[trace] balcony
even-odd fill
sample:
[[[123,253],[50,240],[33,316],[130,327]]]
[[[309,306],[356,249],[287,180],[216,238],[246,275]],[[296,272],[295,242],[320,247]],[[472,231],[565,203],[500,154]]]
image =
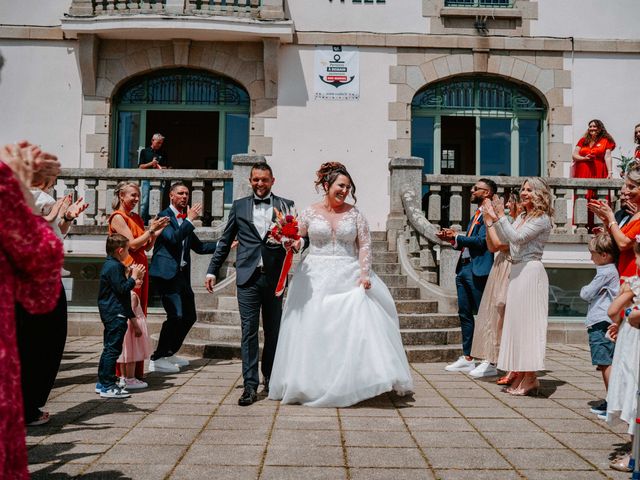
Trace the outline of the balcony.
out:
[[[170,38],[185,38],[201,41],[249,41],[264,37],[279,38],[282,44],[291,42],[293,34],[293,23],[285,19],[284,0],[72,0],[69,11],[61,21],[66,35],[71,37],[78,34],[95,34],[103,38],[117,39],[164,40]]]

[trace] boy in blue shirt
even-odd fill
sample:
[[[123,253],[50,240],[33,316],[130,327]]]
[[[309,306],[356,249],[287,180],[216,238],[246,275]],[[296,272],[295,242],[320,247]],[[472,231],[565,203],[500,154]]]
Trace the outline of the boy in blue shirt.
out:
[[[128,256],[129,246],[129,240],[121,234],[112,234],[107,238],[106,245],[107,257],[100,274],[98,304],[101,320],[104,326],[103,350],[98,367],[98,383],[95,390],[104,398],[126,398],[130,396],[128,392],[118,386],[115,371],[116,363],[122,351],[123,342],[128,326],[128,318],[136,318],[131,306],[131,291],[135,287],[136,279],[144,279],[145,266],[135,264],[130,267],[131,274],[127,279],[127,268],[123,263]]]
[[[581,289],[580,297],[589,303],[585,324],[587,326],[592,362],[602,374],[605,386],[607,390],[615,344],[606,335],[611,322],[607,313],[609,306],[618,293],[620,280],[616,264],[618,249],[616,244],[608,233],[603,232],[596,235],[588,242],[592,260],[596,267],[596,275],[592,281]],[[591,412],[601,416],[606,416],[607,406],[606,400],[591,408]]]

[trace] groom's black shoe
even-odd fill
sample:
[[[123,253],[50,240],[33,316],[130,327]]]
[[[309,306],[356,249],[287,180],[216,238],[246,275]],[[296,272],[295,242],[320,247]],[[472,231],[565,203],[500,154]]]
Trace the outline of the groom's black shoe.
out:
[[[269,386],[270,378],[268,377],[264,377],[263,385],[264,383],[263,393],[267,394],[268,396],[269,390]]]
[[[245,388],[241,396],[238,401],[238,405],[243,406],[248,406],[254,403],[257,399],[257,394],[255,390],[251,388]]]

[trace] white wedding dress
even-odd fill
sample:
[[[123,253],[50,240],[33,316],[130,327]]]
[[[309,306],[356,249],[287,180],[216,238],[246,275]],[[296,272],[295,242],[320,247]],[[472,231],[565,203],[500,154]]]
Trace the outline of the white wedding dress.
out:
[[[370,269],[372,258],[370,233],[366,220],[356,207],[331,219],[310,206],[299,217],[301,234],[307,232],[310,242],[309,252],[295,270],[284,308],[273,369],[270,381],[269,399],[318,407],[345,407],[392,390],[404,395],[413,388],[409,365],[403,348],[394,300],[382,280]],[[357,284],[362,271],[371,281],[371,288],[367,290]]]

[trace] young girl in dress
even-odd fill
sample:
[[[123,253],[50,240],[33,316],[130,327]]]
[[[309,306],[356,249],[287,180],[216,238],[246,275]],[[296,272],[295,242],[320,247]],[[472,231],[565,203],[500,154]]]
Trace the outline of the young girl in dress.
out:
[[[616,343],[612,365],[607,396],[607,423],[614,424],[623,421],[629,425],[628,431],[633,441],[637,404],[638,373],[640,358],[640,278],[637,274],[632,277],[622,277],[623,282],[619,294],[613,301],[608,311],[612,324],[609,328],[608,334]],[[629,465],[630,453],[611,462],[610,467],[620,471],[632,471]],[[633,247],[636,259],[636,264],[640,269],[640,234],[634,243]]]
[[[150,357],[151,351],[145,316],[142,309],[139,293],[142,286],[142,279],[136,280],[136,288],[131,291],[131,295],[132,309],[136,316],[136,319],[129,319],[127,332],[124,339],[122,353],[118,360],[123,377],[125,390],[131,390],[142,389],[148,387],[147,383],[136,378],[136,362],[143,362]]]

